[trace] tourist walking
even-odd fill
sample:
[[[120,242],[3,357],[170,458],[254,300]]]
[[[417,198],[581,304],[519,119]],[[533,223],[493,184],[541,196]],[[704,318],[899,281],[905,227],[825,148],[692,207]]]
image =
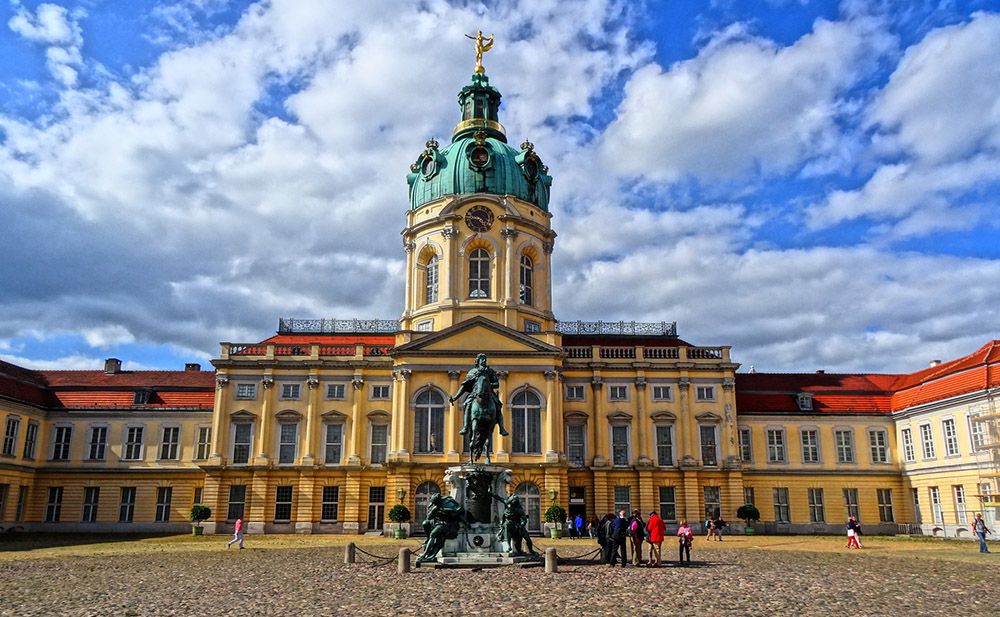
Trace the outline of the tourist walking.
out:
[[[706,540],[710,541],[714,533],[715,520],[714,516],[710,516],[706,519],[705,524]]]
[[[572,518],[567,514],[564,524],[565,532],[568,537],[575,540],[576,534],[576,530],[573,524]]]
[[[601,550],[601,562],[607,564],[611,564],[611,523],[614,517],[610,514],[606,514],[603,518],[596,522],[591,523],[593,531]]]
[[[584,530],[585,524],[584,519],[581,514],[577,514],[573,521],[574,529],[575,527],[577,537],[583,538],[584,534]]]
[[[713,528],[715,537],[716,537],[717,541],[722,542],[722,537],[723,529],[728,525],[721,516],[715,519]]]
[[[851,515],[847,522],[847,548],[862,548],[859,540],[860,530],[860,526],[855,515]]]
[[[651,545],[648,565],[658,567],[662,565],[662,555],[661,557],[662,544],[665,534],[665,524],[661,517],[654,511],[651,511],[646,525],[648,541]]]
[[[243,523],[242,518],[238,518],[235,523],[234,530],[234,538],[228,542],[227,549],[235,543],[239,542],[239,549],[244,549],[244,542]]]
[[[973,530],[980,544],[979,549],[980,553],[989,553],[988,547],[986,541],[986,534],[993,534],[986,526],[981,513],[977,513],[973,523]]]
[[[686,556],[686,563],[690,565],[691,559],[690,554],[694,536],[693,530],[688,525],[686,520],[681,520],[677,533],[679,544],[679,562],[681,566],[685,565],[685,554]]]
[[[635,508],[629,521],[629,539],[633,564],[638,566],[644,564],[643,553],[643,546],[645,539],[646,523],[641,517],[639,510]]]
[[[616,565],[616,559],[620,559],[623,569],[627,563],[627,550],[626,546],[628,535],[629,522],[626,518],[626,512],[622,509],[616,518],[611,522],[610,531],[610,539],[613,544],[612,553],[609,563],[610,567]]]

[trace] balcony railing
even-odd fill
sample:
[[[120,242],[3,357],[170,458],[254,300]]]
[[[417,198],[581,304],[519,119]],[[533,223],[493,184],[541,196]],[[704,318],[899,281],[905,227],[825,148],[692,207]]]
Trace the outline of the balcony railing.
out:
[[[565,347],[566,358],[570,360],[591,360],[596,357],[605,360],[634,360],[638,359],[649,360],[698,361],[729,362],[729,347],[700,347],[680,346],[662,347],[628,346],[617,345],[613,346],[569,346]]]
[[[387,359],[393,347],[392,345],[362,344],[321,344],[315,343],[293,344],[284,344],[266,343],[262,344],[222,343],[222,359],[260,357],[268,358],[287,357],[298,357],[306,359],[318,359],[323,357]]]
[[[646,322],[624,321],[611,322],[599,321],[558,321],[555,328],[560,334],[577,335],[621,335],[644,336],[677,336],[676,322]]]
[[[356,319],[306,319],[280,318],[278,332],[282,334],[303,333],[368,333],[395,334],[399,329],[399,320],[391,320],[369,319],[362,320]]]

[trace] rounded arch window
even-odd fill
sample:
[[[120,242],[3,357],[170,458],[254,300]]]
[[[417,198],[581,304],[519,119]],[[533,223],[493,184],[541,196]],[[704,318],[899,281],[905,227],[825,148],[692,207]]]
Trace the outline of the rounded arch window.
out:
[[[443,395],[435,389],[427,389],[420,393],[415,400],[414,435],[414,453],[443,453],[444,418],[445,407]]]
[[[523,305],[533,305],[533,260],[527,255],[522,255],[520,261],[520,268],[519,277],[520,285],[519,289],[520,301]]]
[[[442,493],[437,483],[431,481],[427,481],[420,484],[417,488],[415,494],[414,515],[412,519],[415,524],[413,528],[417,529],[426,517],[429,502],[433,495]]]
[[[541,497],[539,487],[534,482],[526,481],[519,484],[515,492],[521,501],[528,519],[527,528],[529,532],[541,532]]]
[[[529,453],[540,453],[541,400],[537,394],[530,390],[523,390],[513,396],[510,413],[512,430],[512,452],[524,454]]]
[[[490,255],[484,248],[477,248],[471,252],[469,259],[469,298],[490,298]]]

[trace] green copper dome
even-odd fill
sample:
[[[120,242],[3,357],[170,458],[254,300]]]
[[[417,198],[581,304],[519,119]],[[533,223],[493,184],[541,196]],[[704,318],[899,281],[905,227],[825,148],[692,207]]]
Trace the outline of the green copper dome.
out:
[[[505,130],[498,120],[500,93],[490,85],[485,73],[476,73],[459,94],[459,103],[463,112],[462,118],[453,131],[452,143],[440,149],[436,141],[430,140],[411,168],[411,173],[407,175],[411,208],[415,209],[424,204],[448,195],[484,193],[500,195],[510,195],[533,204],[547,211],[551,181],[548,170],[534,151],[532,143],[525,141],[518,151],[507,144]]]

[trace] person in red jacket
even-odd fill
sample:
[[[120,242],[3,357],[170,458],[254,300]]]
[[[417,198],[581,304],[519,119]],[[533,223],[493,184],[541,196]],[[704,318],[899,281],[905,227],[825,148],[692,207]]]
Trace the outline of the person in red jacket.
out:
[[[227,549],[235,543],[239,542],[239,549],[244,549],[244,540],[243,523],[242,518],[238,518],[235,523],[234,530],[234,536],[232,540],[227,544]]]
[[[662,566],[661,552],[662,544],[665,534],[665,524],[661,517],[654,511],[651,511],[646,525],[648,540],[651,546],[649,565],[657,567]]]

